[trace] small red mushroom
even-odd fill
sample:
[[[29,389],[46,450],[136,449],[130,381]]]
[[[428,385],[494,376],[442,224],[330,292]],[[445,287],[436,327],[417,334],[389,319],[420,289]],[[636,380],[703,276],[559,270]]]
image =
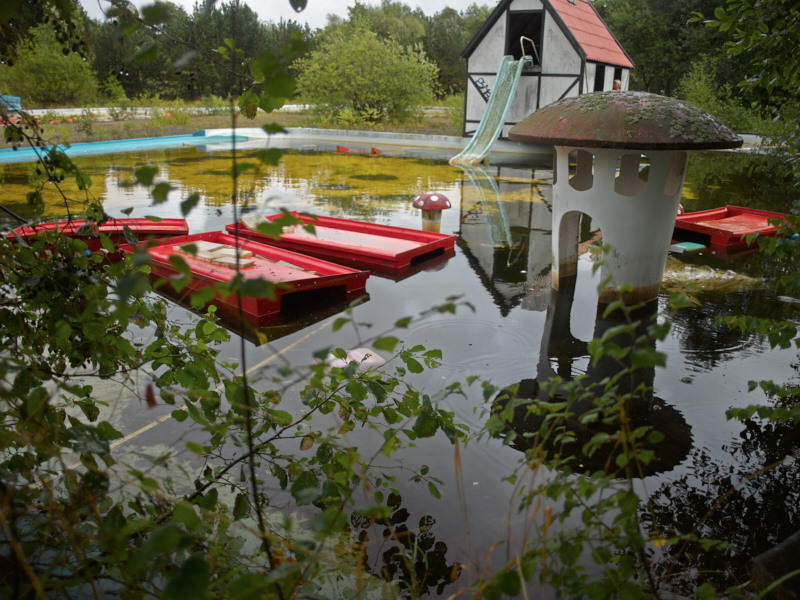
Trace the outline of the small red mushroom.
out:
[[[424,193],[417,198],[413,203],[413,207],[422,209],[423,230],[427,231],[438,232],[440,227],[441,215],[441,211],[451,207],[451,203],[447,197],[439,193]]]

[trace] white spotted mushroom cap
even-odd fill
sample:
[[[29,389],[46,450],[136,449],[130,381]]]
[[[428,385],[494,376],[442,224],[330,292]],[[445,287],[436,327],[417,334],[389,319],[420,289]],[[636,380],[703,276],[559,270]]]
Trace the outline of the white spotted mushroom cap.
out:
[[[447,197],[439,193],[423,193],[412,203],[415,208],[426,210],[443,210],[451,207],[451,203]]]

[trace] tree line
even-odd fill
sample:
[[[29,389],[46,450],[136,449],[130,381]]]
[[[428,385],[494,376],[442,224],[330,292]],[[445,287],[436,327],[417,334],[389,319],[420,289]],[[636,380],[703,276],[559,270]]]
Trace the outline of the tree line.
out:
[[[460,53],[488,17],[494,6],[475,3],[460,11],[447,7],[430,17],[398,0],[381,0],[380,4],[355,3],[344,17],[329,15],[327,25],[314,30],[293,20],[263,21],[243,0],[199,0],[190,12],[170,1],[159,0],[146,9],[158,18],[140,20],[115,17],[101,21],[90,19],[76,0],[63,2],[73,13],[70,21],[54,19],[47,0],[26,0],[0,30],[0,93],[22,96],[27,107],[76,106],[150,98],[199,102],[210,97],[239,98],[255,81],[245,66],[262,52],[268,52],[297,83],[291,98],[304,103],[326,105],[326,118],[355,124],[409,117],[413,106],[440,100],[464,90],[465,62]],[[794,97],[775,87],[750,86],[745,78],[746,67],[759,68],[756,61],[742,62],[748,55],[728,53],[729,32],[722,27],[703,26],[719,8],[719,0],[595,0],[595,7],[635,64],[630,88],[682,98],[708,110],[739,131],[768,130],[770,121]],[[219,41],[235,38],[239,68],[233,68]],[[782,13],[762,10],[761,28]],[[119,16],[132,9],[125,2],[113,4]],[[158,54],[158,61],[143,59]]]
[[[72,15],[67,21],[55,18],[47,0],[30,0],[21,4],[0,29],[0,92],[22,97],[26,107],[84,106],[101,103],[117,104],[151,98],[169,101],[202,102],[210,97],[239,98],[245,92],[258,93],[246,65],[262,52],[268,52],[294,81],[291,100],[325,107],[324,118],[355,125],[378,121],[408,119],[415,107],[464,92],[465,62],[460,53],[488,17],[494,6],[475,3],[460,11],[447,7],[430,17],[398,0],[381,0],[380,4],[354,3],[344,17],[329,15],[326,27],[313,29],[294,20],[264,21],[242,0],[198,0],[190,12],[168,0],[160,0],[146,8],[151,17],[142,20],[122,18],[132,5],[112,2],[114,17],[100,21],[89,18],[77,0],[60,2]],[[771,122],[796,96],[777,85],[749,86],[745,73],[764,69],[748,50],[735,55],[728,51],[730,36],[726,28],[703,26],[719,9],[719,0],[595,0],[595,7],[635,64],[630,89],[678,97],[704,108],[737,130],[775,133]],[[219,41],[236,38],[237,69],[224,54]],[[786,12],[772,9],[760,12],[760,29]],[[776,73],[773,81],[782,81],[782,74]],[[144,60],[157,54],[158,60]]]
[[[314,30],[294,20],[264,21],[242,0],[196,2],[191,12],[169,1],[157,1],[150,9],[159,14],[158,25],[137,27],[117,18],[100,21],[89,18],[76,1],[69,35],[63,25],[50,20],[45,2],[37,0],[24,3],[0,34],[0,87],[3,93],[22,96],[28,106],[87,105],[101,100],[114,101],[157,96],[166,100],[196,101],[207,96],[237,97],[252,84],[252,79],[238,73],[231,84],[230,61],[220,57],[220,40],[234,38],[242,66],[266,50],[279,58],[285,46],[299,43],[304,49],[283,61],[290,74],[298,76],[297,62],[354,26],[371,30],[380,41],[394,44],[403,52],[421,53],[436,70],[428,91],[440,98],[463,90],[464,61],[459,54],[492,10],[488,6],[474,4],[461,11],[447,7],[431,17],[396,0],[382,0],[381,4],[372,6],[358,2],[348,9],[348,18],[329,16],[328,26]],[[188,60],[185,53],[191,48],[203,59]],[[157,53],[158,61],[141,60]]]

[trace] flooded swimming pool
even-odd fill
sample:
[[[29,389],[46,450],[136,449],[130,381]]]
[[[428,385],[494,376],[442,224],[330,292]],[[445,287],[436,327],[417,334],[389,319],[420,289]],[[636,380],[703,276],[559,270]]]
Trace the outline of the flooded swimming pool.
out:
[[[315,351],[333,345],[355,349],[376,332],[391,331],[399,317],[418,314],[454,295],[471,304],[454,314],[435,314],[400,333],[405,342],[443,350],[443,366],[412,378],[415,386],[431,393],[478,374],[501,388],[533,381],[552,370],[567,378],[591,371],[586,343],[609,325],[596,317],[596,283],[591,276],[591,251],[582,256],[573,298],[550,294],[550,164],[492,166],[467,170],[426,158],[332,154],[300,149],[287,153],[276,168],[260,167],[240,177],[238,193],[244,213],[273,213],[281,208],[420,229],[423,215],[411,203],[421,192],[445,193],[454,206],[442,214],[439,231],[458,236],[456,255],[400,280],[371,276],[367,285],[369,300],[354,308],[355,320],[373,327],[334,332],[328,312],[260,332],[247,346],[248,364],[259,365],[257,376],[266,375],[276,356],[296,366],[309,364]],[[662,531],[688,532],[704,517],[699,534],[725,540],[752,556],[764,551],[800,528],[798,468],[793,460],[761,473],[765,467],[799,451],[796,429],[775,425],[764,430],[725,419],[726,409],[767,401],[761,393],[748,391],[748,380],[795,381],[798,352],[775,350],[752,334],[730,331],[714,322],[717,315],[742,314],[800,322],[800,300],[777,292],[764,281],[795,267],[753,252],[725,260],[712,255],[671,258],[657,309],[662,321],[667,317],[668,291],[692,291],[701,303],[671,315],[672,330],[655,348],[667,356],[666,366],[651,373],[657,420],[670,422],[663,461],[637,485],[651,497],[651,517]],[[397,475],[392,525],[422,531],[437,558],[418,592],[446,597],[521,547],[528,525],[517,515],[512,485],[501,482],[523,456],[519,449],[496,440],[477,440],[461,449],[460,472],[455,472],[453,447],[440,437],[422,441],[404,453],[402,465],[386,464],[386,471]],[[231,222],[230,153],[186,149],[84,158],[81,165],[93,178],[92,190],[112,217],[133,206],[132,216],[180,217],[180,201],[191,193],[199,193],[203,201],[188,218],[191,233],[222,229]],[[682,204],[689,212],[729,204],[789,212],[797,198],[771,180],[770,172],[752,168],[755,159],[739,155],[703,153],[691,156]],[[150,427],[118,448],[130,454],[184,435],[176,422],[151,423],[172,409],[141,411],[132,397],[130,410],[117,409],[114,424],[126,434]],[[474,432],[479,430],[491,405],[477,389],[463,397],[451,396],[443,404]],[[4,204],[23,215],[30,165],[3,165]],[[174,186],[166,203],[153,207],[146,189],[131,185],[136,167],[151,163],[160,165],[157,178]],[[438,501],[409,475],[423,464],[440,480]],[[690,580],[701,570],[717,571],[719,564],[696,554],[686,565],[687,572],[672,576]],[[395,567],[396,555],[379,551],[372,554],[374,572]],[[46,198],[47,218],[64,216],[57,198]],[[366,446],[380,443],[367,431],[352,434]],[[238,345],[231,341],[222,353],[233,362],[237,359]],[[465,567],[456,583],[448,582],[455,562]],[[595,232],[587,221],[581,238],[591,242]],[[746,481],[755,483],[730,494],[731,485]],[[176,305],[175,319],[189,319]],[[490,551],[501,538],[505,544]]]

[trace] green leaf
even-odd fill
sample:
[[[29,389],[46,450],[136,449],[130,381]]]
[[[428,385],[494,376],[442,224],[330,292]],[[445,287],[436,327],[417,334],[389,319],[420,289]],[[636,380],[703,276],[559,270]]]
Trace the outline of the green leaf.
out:
[[[102,421],[96,425],[96,429],[99,439],[106,441],[109,441],[122,438],[123,434],[116,429],[109,423],[106,421]]]
[[[562,562],[567,566],[573,565],[581,555],[581,544],[575,544],[565,541],[564,540],[558,548],[558,554]]]
[[[167,196],[169,192],[173,189],[169,183],[163,182],[159,182],[153,189],[152,194],[153,200],[156,205],[163,203],[167,200]]]
[[[179,500],[173,509],[173,517],[175,521],[184,525],[189,529],[193,529],[201,526],[202,522],[196,513],[193,505],[185,500]]]
[[[101,242],[101,246],[108,252],[112,252],[115,250],[114,245],[109,236],[103,233],[100,233],[99,236]]]
[[[155,44],[151,44],[143,50],[137,54],[134,58],[134,62],[146,62],[153,61],[157,58],[158,54],[158,46]]]
[[[208,425],[208,421],[204,418],[193,402],[187,401],[185,405],[188,413],[191,418],[197,423],[201,425]]]
[[[242,282],[240,292],[243,297],[268,298],[275,298],[275,283],[259,278],[255,279],[248,279]]]
[[[262,129],[268,134],[285,133],[288,131],[283,127],[277,123],[271,122],[273,123],[268,123],[262,126]],[[282,153],[279,149],[279,152],[282,156]]]
[[[289,412],[275,409],[265,408],[267,409],[263,409],[265,413],[271,417],[275,421],[278,426],[284,427],[292,423],[292,416]]]
[[[396,337],[388,336],[377,339],[374,344],[376,350],[383,350],[388,352],[393,353],[399,341]]]
[[[227,588],[227,597],[236,600],[262,600],[269,597],[268,593],[273,586],[267,579],[266,576],[256,573],[247,573],[232,581]]]
[[[335,320],[333,324],[332,329],[334,332],[339,330],[343,326],[346,324],[351,322],[351,319],[343,317],[340,317]]]
[[[267,78],[280,71],[282,64],[275,55],[268,51],[261,53],[249,63],[249,68],[251,73],[256,80],[262,81]]]
[[[240,493],[236,495],[233,512],[234,520],[239,520],[247,516],[249,509],[249,502],[247,497],[244,493]]]
[[[245,162],[237,162],[234,168],[231,173],[235,176],[238,176],[246,172],[252,171],[257,167],[253,163]]]
[[[166,23],[170,17],[170,13],[167,3],[155,3],[154,4],[144,5],[140,10],[142,18],[145,24],[152,25],[156,25],[162,23]]]
[[[148,186],[152,184],[153,180],[156,175],[158,171],[157,167],[151,166],[143,166],[136,170],[134,174],[138,182],[143,185]]]
[[[203,454],[204,450],[203,446],[196,442],[187,442],[185,446],[187,450],[199,456]]]
[[[266,150],[262,150],[257,153],[257,157],[262,164],[269,166],[277,166],[280,160],[283,155],[283,151],[279,149],[275,148],[271,148]]]
[[[181,567],[177,575],[172,578],[167,585],[162,596],[166,600],[204,600],[210,597],[211,568],[202,554],[196,553],[187,559]]]
[[[521,591],[521,585],[520,574],[515,571],[505,571],[497,574],[494,579],[497,585],[504,594],[509,597],[517,597]]]
[[[190,305],[196,308],[201,308],[213,300],[215,293],[213,289],[214,288],[206,287],[192,293],[190,297]]]
[[[428,481],[427,485],[428,489],[432,496],[433,496],[438,499],[442,498],[441,497],[441,493],[436,486],[432,481]]]
[[[26,200],[28,205],[34,213],[34,214],[39,215],[43,212],[44,208],[44,203],[42,195],[39,190],[34,191],[26,193]]]
[[[218,490],[215,488],[211,488],[206,493],[196,497],[193,501],[196,505],[207,511],[215,511],[219,498]]]
[[[410,357],[403,357],[403,361],[408,368],[410,372],[415,373],[422,373],[424,370],[422,364],[415,359]]]
[[[193,193],[186,198],[180,205],[181,211],[182,216],[186,216],[195,208],[198,203],[200,199],[200,195],[196,193]]]
[[[419,415],[412,428],[415,434],[419,437],[431,437],[435,434],[438,427],[438,422],[431,412],[426,410]]]
[[[85,190],[91,187],[92,183],[91,178],[87,175],[81,172],[82,171],[77,171],[75,175],[75,179],[78,190]]]
[[[252,120],[256,117],[258,106],[258,96],[255,92],[248,90],[241,95],[238,101],[238,106],[243,115],[247,118]]]
[[[282,105],[286,99],[293,97],[295,93],[295,79],[288,73],[282,72],[270,77],[267,82],[270,95],[277,100],[280,100],[281,104]],[[262,95],[262,103],[264,99]]]
[[[605,565],[610,561],[612,557],[612,553],[610,549],[604,546],[600,546],[592,549],[592,556],[595,562],[600,565]]]
[[[309,504],[319,497],[318,482],[315,475],[309,471],[302,471],[295,479],[292,483],[290,490],[291,494],[299,505]]]
[[[347,523],[347,519],[343,510],[338,505],[334,504],[326,509],[322,512],[315,515],[312,519],[309,526],[312,532],[324,537],[328,537],[341,531]]]

